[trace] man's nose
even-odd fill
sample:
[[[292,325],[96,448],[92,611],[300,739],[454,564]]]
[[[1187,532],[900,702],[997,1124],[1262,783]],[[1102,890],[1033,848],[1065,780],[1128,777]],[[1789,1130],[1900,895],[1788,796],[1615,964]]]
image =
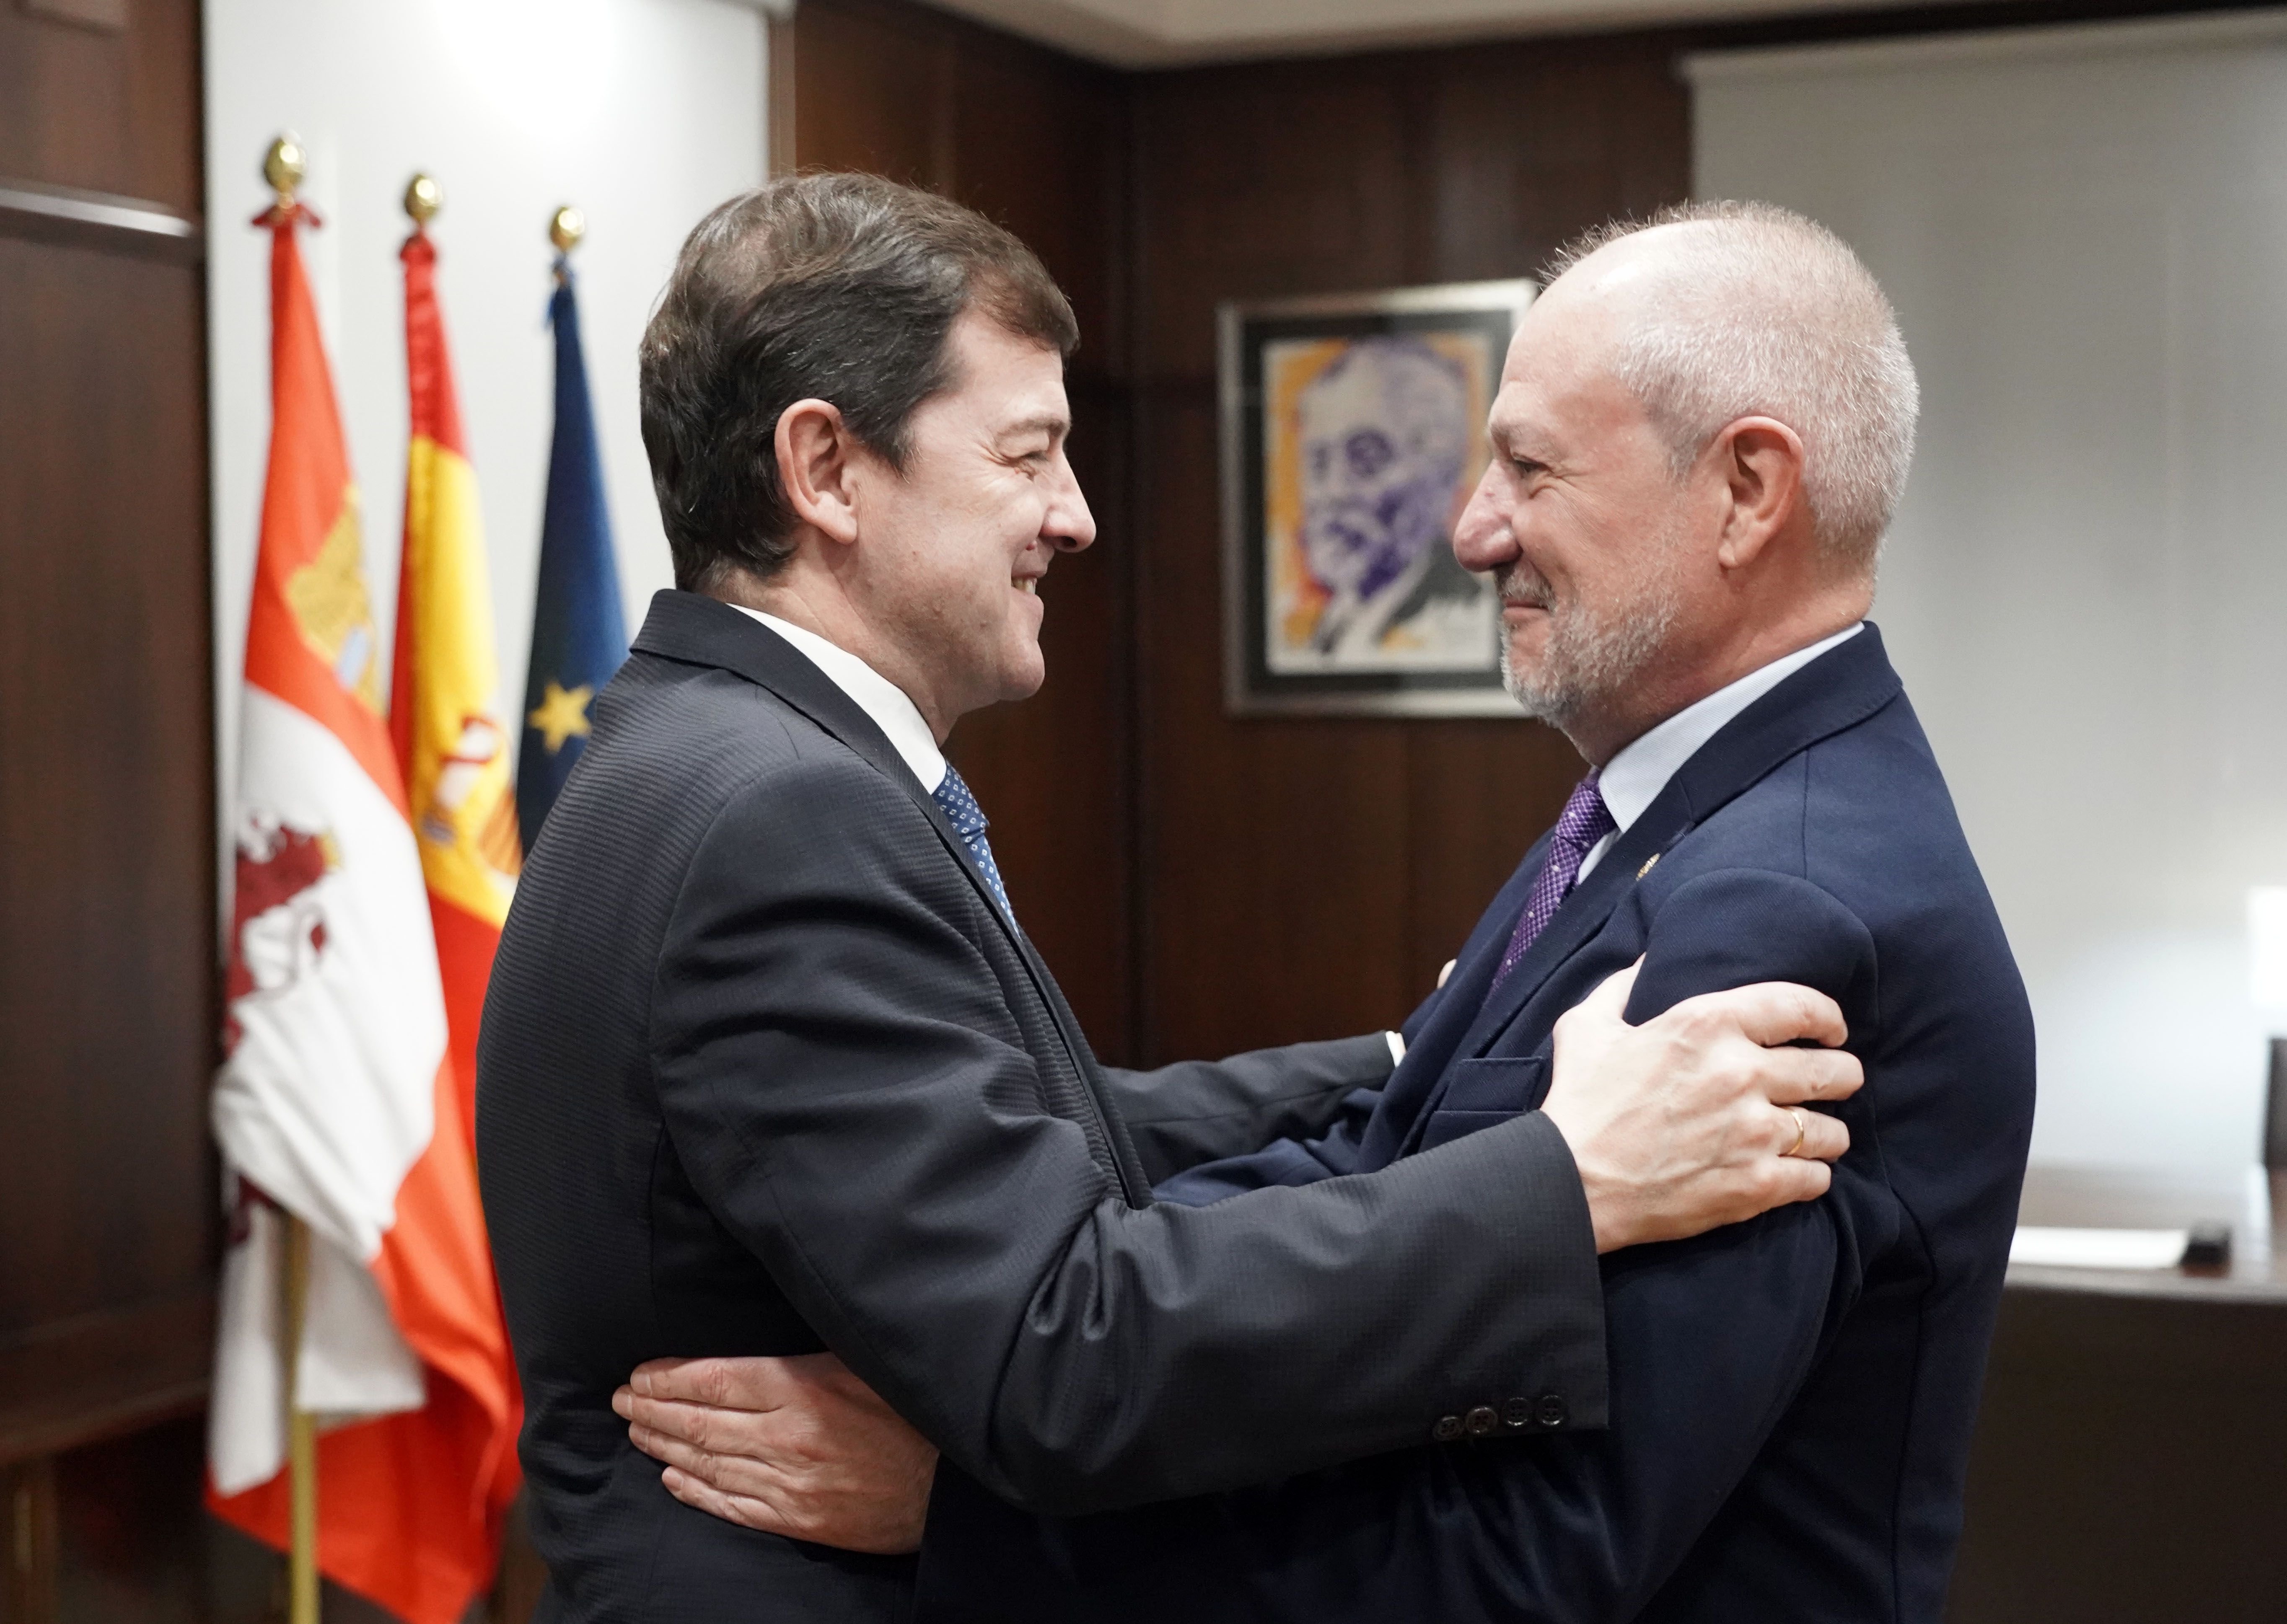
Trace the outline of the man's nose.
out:
[[[1488,467],[1454,527],[1452,547],[1457,560],[1468,570],[1488,572],[1518,557],[1519,549],[1510,526],[1508,505],[1501,500],[1497,465]]]
[[[1096,538],[1096,526],[1088,503],[1068,461],[1059,453],[1058,465],[1062,477],[1058,490],[1050,501],[1042,526],[1042,537],[1058,552],[1076,553],[1089,547]]]

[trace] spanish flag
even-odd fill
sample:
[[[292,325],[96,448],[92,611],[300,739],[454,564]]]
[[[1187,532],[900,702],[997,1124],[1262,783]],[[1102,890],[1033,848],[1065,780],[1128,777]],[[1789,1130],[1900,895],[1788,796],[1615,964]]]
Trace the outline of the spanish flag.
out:
[[[210,1435],[210,1504],[218,1515],[276,1546],[288,1543],[287,1409],[320,1415],[318,1562],[323,1573],[414,1624],[455,1624],[493,1574],[518,1418],[459,1089],[448,1051],[447,1005],[406,784],[382,711],[375,622],[363,571],[359,502],[295,233],[310,211],[284,201],[257,222],[273,230],[273,428],[247,643],[239,790],[231,821],[238,856],[227,959],[226,1055],[211,1108],[235,1212],[224,1271]],[[280,1285],[283,1216],[300,1218],[311,1236],[306,1313],[288,1394]]]
[[[478,488],[463,427],[435,280],[437,253],[425,228],[417,226],[402,248],[410,428],[390,717],[392,741],[404,778],[428,895],[463,1140],[473,1148],[477,1036],[489,975],[521,861],[515,803],[509,774],[510,737],[494,713],[499,679]],[[521,1399],[487,1252],[484,1286],[491,1305],[487,1347],[495,1384],[487,1455],[495,1470],[483,1488],[491,1520],[503,1515],[521,1483],[513,1446],[522,1418]]]
[[[403,247],[410,435],[389,729],[409,794],[429,895],[464,1121],[472,1144],[476,1039],[487,985],[522,858],[510,766],[511,738],[495,713],[499,680],[483,532],[475,474],[468,454],[436,287],[437,250],[424,228],[417,227]]]

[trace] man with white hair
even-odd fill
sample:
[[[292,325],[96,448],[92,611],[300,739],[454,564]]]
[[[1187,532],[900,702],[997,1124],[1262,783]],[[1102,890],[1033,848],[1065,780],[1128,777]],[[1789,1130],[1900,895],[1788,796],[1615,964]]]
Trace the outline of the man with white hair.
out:
[[[1554,1027],[1607,975],[1638,960],[1631,1020],[1712,989],[1780,978],[1818,987],[1843,1007],[1866,1086],[1835,1110],[1851,1136],[1826,1196],[1690,1239],[1610,1253],[1602,1261],[1611,1394],[1608,1431],[1566,1428],[1562,1404],[1523,1402],[1444,1415],[1420,1447],[1237,1494],[1060,1522],[1030,1517],[954,1480],[938,1486],[922,1550],[919,1620],[1682,1620],[1937,1622],[1956,1541],[1972,1425],[2004,1273],[2032,1114],[2033,1032],[2018,973],[1934,759],[1867,614],[1879,545],[1908,469],[1919,400],[1889,303],[1847,245],[1808,220],[1768,205],[1708,203],[1599,232],[1572,248],[1516,332],[1489,423],[1495,456],[1457,530],[1457,556],[1500,581],[1510,691],[1571,738],[1593,769],[1477,926],[1447,981],[1406,1025],[1407,1057],[1375,1098],[1320,1139],[1191,1170],[1159,1186],[1160,1199],[1207,1202],[1248,1188],[1366,1172],[1533,1110],[1546,1088]],[[729,1463],[683,1456],[685,1494],[740,1481]],[[787,1456],[783,1435],[717,1429],[755,1463]]]

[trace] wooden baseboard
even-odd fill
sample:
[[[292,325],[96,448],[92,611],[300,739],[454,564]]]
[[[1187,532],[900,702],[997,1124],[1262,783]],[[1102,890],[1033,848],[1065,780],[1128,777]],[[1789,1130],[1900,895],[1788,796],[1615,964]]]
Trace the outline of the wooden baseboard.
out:
[[[47,1327],[0,1344],[0,1466],[56,1453],[194,1411],[205,1402],[214,1348],[214,1299],[210,1289]]]

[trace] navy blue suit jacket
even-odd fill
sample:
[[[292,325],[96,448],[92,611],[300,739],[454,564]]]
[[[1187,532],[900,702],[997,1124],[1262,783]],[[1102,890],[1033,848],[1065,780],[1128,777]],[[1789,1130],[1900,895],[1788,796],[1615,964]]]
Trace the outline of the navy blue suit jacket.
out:
[[[1828,1196],[1684,1242],[1633,1248],[1603,1257],[1610,1377],[1609,1431],[1570,1427],[1561,1401],[1514,1404],[1461,1418],[1463,1436],[1255,1489],[1086,1518],[1036,1520],[968,1488],[937,1496],[922,1554],[919,1619],[961,1620],[1676,1620],[1832,1624],[1940,1619],[1978,1393],[2012,1233],[2033,1106],[2033,1033],[2020,978],[1932,753],[1872,627],[1778,684],[1700,749],[1569,898],[1512,975],[1487,997],[1493,974],[1547,843],[1537,845],[1476,928],[1450,980],[1407,1022],[1407,1058],[1381,1089],[1362,1093],[1329,1136],[1196,1169],[1161,1186],[1160,1198],[1200,1202],[1263,1184],[1302,1184],[1370,1170],[1536,1108],[1546,1088],[1554,1022],[1610,974],[1643,956],[1628,1015],[1638,1021],[1697,993],[1780,978],[1819,987],[1840,1003],[1868,1084],[1836,1111],[1853,1136]]]

